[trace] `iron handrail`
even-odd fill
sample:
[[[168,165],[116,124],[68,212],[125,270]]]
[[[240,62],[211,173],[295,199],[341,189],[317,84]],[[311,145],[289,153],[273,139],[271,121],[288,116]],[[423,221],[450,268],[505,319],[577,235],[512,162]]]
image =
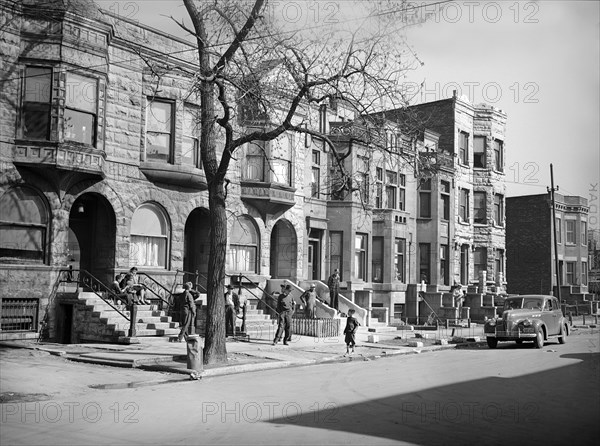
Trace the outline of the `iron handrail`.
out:
[[[256,298],[261,301],[264,305],[276,313],[277,317],[279,317],[279,313],[276,309],[271,306],[261,297],[255,294],[252,290],[247,287],[243,285],[241,279],[244,278],[253,283],[256,283],[252,279],[242,274],[224,274],[230,278],[234,277],[238,277],[238,287],[243,288],[252,294]],[[267,292],[265,289],[258,285],[255,286],[265,294],[272,298],[275,298],[272,294]]]
[[[146,286],[146,290],[150,291],[154,295],[167,306],[167,309],[171,306],[171,301],[170,297],[172,297],[173,293],[169,291],[166,287],[156,280],[151,276],[146,273],[142,272],[138,272],[138,276],[143,276],[147,279],[151,281],[153,285],[157,287],[162,289],[170,298],[165,299],[156,291],[152,287]]]
[[[435,315],[435,319],[436,319],[439,325],[440,323],[441,325],[442,321],[437,314],[429,304],[423,295],[421,295],[421,297],[423,301],[431,311],[432,314]],[[418,292],[421,294],[422,294],[422,292]],[[428,319],[429,321],[429,318]]]
[[[88,288],[93,292],[112,308],[115,310],[128,321],[130,321],[130,317],[126,314],[117,306],[113,302],[120,297],[115,293],[106,285],[86,270],[68,270],[72,272],[78,271],[79,273],[76,280],[72,281],[83,288],[84,286]],[[107,295],[112,299],[107,299]]]
[[[196,277],[195,285],[198,289],[198,287],[202,288],[203,292],[207,294],[207,290],[206,287],[201,284],[198,280],[198,278],[202,278],[206,281],[207,281],[207,277],[197,271],[195,272],[191,272],[177,269],[176,272],[176,276],[180,273],[192,275]]]

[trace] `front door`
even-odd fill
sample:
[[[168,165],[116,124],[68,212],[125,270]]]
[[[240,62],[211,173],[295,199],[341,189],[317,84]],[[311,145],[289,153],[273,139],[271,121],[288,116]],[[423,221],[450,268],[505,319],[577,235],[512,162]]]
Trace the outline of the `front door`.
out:
[[[320,250],[319,246],[320,244],[318,240],[309,240],[308,253],[308,268],[309,280],[320,280]]]

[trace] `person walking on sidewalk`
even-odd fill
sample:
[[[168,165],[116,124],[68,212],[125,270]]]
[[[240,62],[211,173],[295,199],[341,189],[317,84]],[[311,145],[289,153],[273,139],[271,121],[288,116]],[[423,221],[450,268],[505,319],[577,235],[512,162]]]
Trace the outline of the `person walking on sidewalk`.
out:
[[[190,291],[190,285],[186,282],[183,286],[184,290],[181,305],[182,305],[180,319],[181,328],[177,340],[178,342],[182,342],[182,339],[188,335],[194,334],[195,330],[196,308],[195,302]]]
[[[291,327],[292,317],[295,307],[295,303],[291,295],[291,285],[286,285],[285,290],[278,296],[277,310],[279,314],[278,319],[278,326],[273,344],[274,346],[280,341],[283,335],[283,344],[286,345],[291,341]]]
[[[351,353],[354,353],[355,341],[355,335],[357,330],[360,325],[357,319],[353,317],[355,310],[353,309],[348,309],[348,315],[346,325],[344,331],[347,348],[345,356],[350,354],[350,348],[352,349]]]
[[[330,306],[338,311],[338,301],[339,295],[340,279],[339,270],[335,269],[333,274],[329,277],[328,282],[329,291],[330,295]]]
[[[233,286],[230,284],[226,286],[227,290],[224,296],[225,298],[225,309],[226,331],[226,336],[235,336],[235,322],[236,318],[235,303],[238,299],[237,294],[233,292]]]
[[[306,290],[302,295],[300,299],[304,307],[304,314],[305,318],[310,319],[316,319],[316,308],[317,294],[315,290],[315,285],[314,283],[310,285],[309,290]]]

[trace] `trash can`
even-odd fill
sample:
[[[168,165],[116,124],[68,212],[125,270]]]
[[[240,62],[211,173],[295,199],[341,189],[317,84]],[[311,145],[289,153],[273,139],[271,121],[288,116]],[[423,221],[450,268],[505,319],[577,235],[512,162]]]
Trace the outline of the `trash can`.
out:
[[[200,336],[196,334],[192,335],[188,335],[186,339],[187,347],[187,369],[194,370],[199,372],[203,370],[203,342],[201,342]]]

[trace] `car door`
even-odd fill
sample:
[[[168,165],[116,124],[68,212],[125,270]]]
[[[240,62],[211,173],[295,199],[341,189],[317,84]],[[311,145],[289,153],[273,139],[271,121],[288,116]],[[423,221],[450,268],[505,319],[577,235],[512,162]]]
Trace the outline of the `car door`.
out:
[[[555,306],[552,298],[546,298],[544,302],[542,313],[542,319],[545,324],[547,329],[548,335],[553,335],[558,334],[560,330],[560,326],[559,324],[560,320],[559,316],[559,312]]]

